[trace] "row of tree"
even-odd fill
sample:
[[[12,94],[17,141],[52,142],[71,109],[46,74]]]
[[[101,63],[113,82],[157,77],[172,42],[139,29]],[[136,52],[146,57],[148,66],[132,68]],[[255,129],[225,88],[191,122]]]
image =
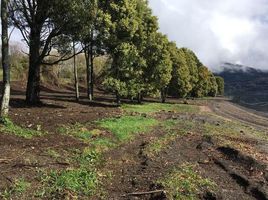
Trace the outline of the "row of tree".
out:
[[[83,52],[86,62],[88,94],[88,98],[92,100],[93,96],[93,88],[94,58],[104,54],[110,58],[110,64],[105,67],[104,87],[115,93],[119,103],[122,97],[136,98],[140,102],[144,96],[160,94],[163,102],[168,94],[180,97],[194,96],[199,97],[210,95],[210,97],[222,92],[218,84],[223,82],[217,78],[201,63],[193,52],[185,48],[178,48],[175,43],[169,41],[167,37],[159,32],[157,18],[153,16],[147,0],[45,0],[1,0],[2,4],[2,19],[3,26],[8,16],[11,25],[19,29],[29,49],[29,61],[26,102],[31,105],[38,103],[40,99],[40,69],[42,65],[52,66],[74,57],[74,73],[77,80],[77,70],[75,66],[75,56]],[[3,31],[3,68],[7,70],[4,76],[9,77],[8,68],[5,61],[7,36],[5,40],[5,31]],[[76,84],[76,90],[78,90],[78,84]],[[77,91],[77,99],[79,98]]]

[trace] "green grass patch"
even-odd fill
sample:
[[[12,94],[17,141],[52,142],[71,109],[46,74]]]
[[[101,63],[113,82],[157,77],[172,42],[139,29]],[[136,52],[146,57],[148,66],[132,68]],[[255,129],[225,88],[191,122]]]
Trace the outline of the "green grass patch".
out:
[[[151,131],[152,127],[157,125],[158,123],[157,119],[143,117],[139,116],[124,116],[120,118],[115,118],[105,119],[98,122],[99,126],[108,130],[112,132],[116,138],[117,139],[122,142],[123,141],[131,140],[136,134],[144,132],[144,133],[147,132]]]
[[[145,113],[147,114],[156,113],[162,111],[166,111],[166,112],[170,111],[186,113],[193,113],[198,112],[199,108],[197,106],[180,104],[172,104],[154,103],[146,103],[144,104],[139,104],[135,105],[131,104],[123,104],[122,107],[123,110],[129,112]]]
[[[68,192],[71,192],[72,195],[78,197],[78,196],[93,195],[96,190],[98,184],[98,180],[97,173],[93,170],[85,168],[79,168],[77,169],[67,169],[59,171],[53,170],[42,175],[41,179],[42,187],[41,191],[38,192],[38,196],[44,198],[55,199],[68,198]]]
[[[41,198],[54,199],[62,199],[69,198],[68,194],[72,194],[72,198],[75,197],[77,198],[80,197],[93,195],[97,191],[99,184],[99,178],[97,172],[97,166],[101,161],[101,155],[97,152],[90,148],[86,148],[82,151],[78,150],[73,151],[72,155],[70,159],[74,166],[70,168],[61,170],[51,170],[46,172],[42,172],[40,177],[40,181],[42,185],[36,195]]]
[[[44,134],[43,132],[31,129],[25,128],[23,128],[19,126],[14,124],[11,120],[6,118],[3,125],[0,125],[0,131],[5,133],[14,134],[14,135],[28,139],[32,139],[31,138],[36,136],[40,136]]]
[[[168,197],[168,199],[181,200],[190,200],[199,199],[198,195],[202,193],[204,191],[211,191],[215,190],[215,183],[208,179],[204,178],[195,170],[195,165],[185,164],[180,166],[180,167],[173,170],[165,177],[161,180],[157,182],[162,185],[163,185],[167,193]]]

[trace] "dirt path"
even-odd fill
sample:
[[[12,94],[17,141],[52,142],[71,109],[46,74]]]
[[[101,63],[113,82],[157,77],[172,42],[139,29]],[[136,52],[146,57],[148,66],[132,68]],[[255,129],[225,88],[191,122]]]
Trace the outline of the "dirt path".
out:
[[[265,117],[259,114],[258,113],[245,108],[243,108],[230,102],[226,100],[218,100],[214,101],[211,101],[209,105],[210,109],[214,112],[219,115],[230,119],[239,120],[242,122],[249,124],[256,127],[261,128],[267,129],[268,127],[268,118]]]

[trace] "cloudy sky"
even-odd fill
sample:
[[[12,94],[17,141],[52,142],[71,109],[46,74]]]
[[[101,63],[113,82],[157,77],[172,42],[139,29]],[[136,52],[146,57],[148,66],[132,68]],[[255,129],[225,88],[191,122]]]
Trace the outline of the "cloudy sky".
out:
[[[229,62],[246,65],[268,70],[268,0],[149,0],[153,12],[159,19],[161,32],[167,34],[170,39],[177,42],[178,46],[182,46],[190,48],[197,54],[203,63],[212,69],[218,69],[221,62]]]

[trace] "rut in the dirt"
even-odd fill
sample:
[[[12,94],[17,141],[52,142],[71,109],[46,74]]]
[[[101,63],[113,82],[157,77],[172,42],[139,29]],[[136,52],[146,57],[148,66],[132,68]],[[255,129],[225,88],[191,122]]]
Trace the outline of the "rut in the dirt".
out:
[[[155,157],[148,157],[143,151],[150,142],[150,136],[146,136],[144,135],[135,141],[116,150],[112,153],[119,161],[123,158],[128,158],[128,160],[132,160],[132,162],[125,161],[119,165],[117,167],[114,171],[115,178],[113,179],[111,184],[107,189],[109,192],[109,199],[142,199],[146,200],[159,199],[166,199],[166,195],[164,193],[160,192],[156,194],[145,194],[149,191],[161,191],[165,189],[162,186],[158,184],[158,180],[171,170],[174,168],[187,162],[196,164],[204,177],[208,177],[216,183],[218,187],[218,191],[217,194],[207,191],[200,195],[200,199],[228,199],[232,200],[241,199],[260,199],[265,196],[255,187],[252,187],[250,191],[246,190],[244,186],[239,183],[228,171],[221,169],[223,168],[213,161],[220,157],[225,160],[226,160],[217,149],[215,144],[210,144],[206,141],[199,136],[190,133],[189,135],[181,137],[174,141],[164,150]],[[138,193],[145,193],[137,196],[135,195],[129,195],[128,194]],[[203,162],[210,159],[210,163]]]

